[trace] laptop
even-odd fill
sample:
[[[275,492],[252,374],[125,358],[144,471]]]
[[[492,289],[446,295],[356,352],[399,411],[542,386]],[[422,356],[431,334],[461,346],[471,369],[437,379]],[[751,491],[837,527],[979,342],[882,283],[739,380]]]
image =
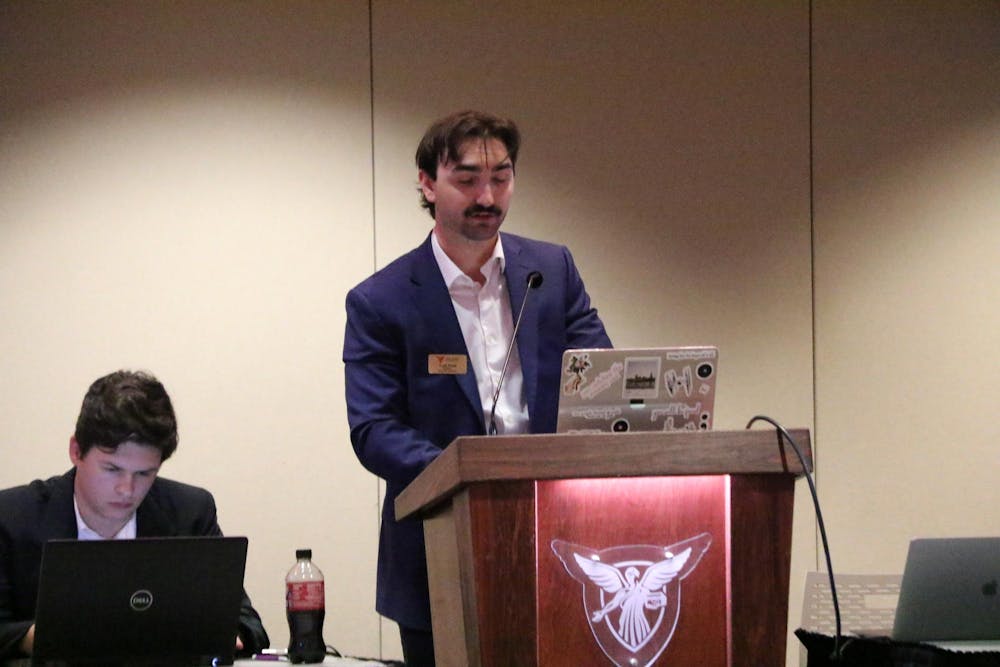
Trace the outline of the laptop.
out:
[[[893,640],[933,643],[947,648],[958,649],[998,650],[1000,639],[1000,537],[916,539],[910,542],[892,633]]]
[[[718,361],[718,349],[712,346],[694,347],[594,349],[571,349],[564,352],[556,432],[563,433],[587,433],[643,431],[708,430],[712,428]]]
[[[43,552],[36,611],[33,665],[193,665],[232,664],[234,655],[248,541],[245,537],[183,537],[93,541],[57,540],[46,543]]]

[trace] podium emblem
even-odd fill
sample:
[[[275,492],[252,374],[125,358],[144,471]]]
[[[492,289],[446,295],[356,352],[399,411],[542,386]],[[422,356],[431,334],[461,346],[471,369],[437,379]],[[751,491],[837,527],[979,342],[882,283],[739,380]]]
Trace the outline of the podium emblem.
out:
[[[673,638],[681,608],[681,581],[693,571],[711,544],[711,537],[707,532],[669,546],[641,545],[627,545],[598,550],[556,539],[551,542],[551,548],[571,576],[582,585],[583,601],[587,622],[601,650],[617,667],[645,667],[654,663]]]

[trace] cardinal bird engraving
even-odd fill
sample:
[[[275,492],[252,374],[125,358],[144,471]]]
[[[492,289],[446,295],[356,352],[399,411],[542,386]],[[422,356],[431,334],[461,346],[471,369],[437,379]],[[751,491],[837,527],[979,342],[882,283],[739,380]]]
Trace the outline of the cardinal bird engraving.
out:
[[[711,537],[707,532],[697,536],[669,546],[630,545],[598,550],[560,540],[553,540],[550,546],[569,574],[582,585],[586,619],[599,646],[612,663],[620,667],[649,666],[661,655],[673,637],[681,610],[681,581],[692,572],[711,543]]]

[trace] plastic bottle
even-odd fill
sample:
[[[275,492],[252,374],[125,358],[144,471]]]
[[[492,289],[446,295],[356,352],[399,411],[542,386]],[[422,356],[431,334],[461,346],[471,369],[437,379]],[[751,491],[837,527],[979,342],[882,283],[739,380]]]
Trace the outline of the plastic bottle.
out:
[[[324,661],[326,650],[325,642],[322,636],[322,628],[325,615],[325,595],[323,574],[311,561],[312,553],[311,549],[298,549],[296,553],[296,562],[286,576],[286,611],[289,627],[288,659],[293,663],[320,663]]]

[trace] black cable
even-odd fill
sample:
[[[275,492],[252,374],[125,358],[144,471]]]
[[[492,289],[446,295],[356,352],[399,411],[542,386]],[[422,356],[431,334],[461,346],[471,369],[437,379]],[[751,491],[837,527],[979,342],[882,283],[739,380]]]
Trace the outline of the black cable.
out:
[[[778,431],[792,446],[801,464],[811,492],[814,508],[820,533],[827,567],[835,618],[835,626],[834,647],[831,659],[839,662],[841,658],[841,642],[842,638],[841,617],[832,564],[831,555],[818,496],[812,476],[799,447],[785,428],[775,420],[763,415],[756,415],[746,425],[747,430],[758,420],[764,421],[775,427]]]

